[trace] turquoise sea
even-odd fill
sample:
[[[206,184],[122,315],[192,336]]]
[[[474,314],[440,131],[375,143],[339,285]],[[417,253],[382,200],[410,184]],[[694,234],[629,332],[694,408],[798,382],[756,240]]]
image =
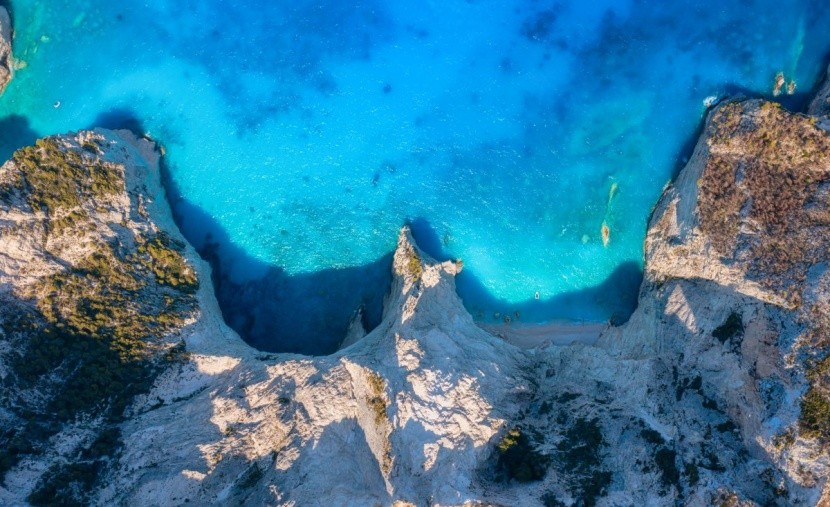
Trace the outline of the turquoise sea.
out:
[[[820,0],[778,1],[510,0],[199,1],[11,0],[16,33],[13,47],[21,67],[0,102],[0,156],[40,137],[93,126],[128,127],[146,132],[165,146],[171,197],[183,232],[215,266],[219,300],[228,321],[253,345],[268,350],[325,353],[335,349],[355,308],[366,305],[368,326],[378,321],[383,293],[388,289],[390,257],[400,226],[411,222],[417,238],[434,256],[464,260],[458,291],[476,319],[492,321],[508,314],[522,322],[625,320],[633,307],[639,282],[646,221],[656,198],[689,153],[710,95],[770,95],[777,71],[796,83],[795,95],[778,98],[798,109],[820,75],[830,46],[830,3]],[[607,245],[602,244],[602,225],[610,231]]]

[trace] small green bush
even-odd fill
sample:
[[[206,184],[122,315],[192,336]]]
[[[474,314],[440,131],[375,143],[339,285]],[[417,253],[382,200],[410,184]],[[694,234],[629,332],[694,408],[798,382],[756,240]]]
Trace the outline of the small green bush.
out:
[[[811,386],[802,399],[801,404],[801,414],[799,420],[799,426],[802,435],[808,438],[817,438],[830,443],[830,403],[825,395],[819,391],[816,387]]]
[[[830,382],[830,355],[816,362],[809,367],[807,374],[810,386],[801,401],[801,413],[799,419],[799,428],[802,436],[819,439],[823,445],[830,445],[830,400],[827,395]]]
[[[732,312],[727,318],[725,322],[718,327],[712,332],[712,336],[717,339],[722,343],[729,341],[735,337],[743,335],[744,330],[742,318],[738,313]]]
[[[138,248],[139,254],[145,254],[144,263],[153,273],[159,284],[179,289],[189,293],[195,293],[198,288],[198,282],[195,272],[186,262],[183,255],[184,245],[175,241],[163,232]]]
[[[665,442],[661,434],[653,429],[647,428],[641,431],[641,436],[646,442],[659,445]]]
[[[245,490],[252,488],[259,482],[264,475],[262,470],[257,463],[253,463],[242,476],[237,484],[240,489]]]
[[[422,262],[420,258],[415,251],[409,251],[407,259],[407,266],[408,274],[416,281],[420,280],[420,278],[423,272]]]
[[[546,474],[550,461],[549,457],[537,451],[527,435],[518,428],[511,428],[497,444],[498,457],[497,468],[507,479],[512,479],[521,482],[527,482],[541,480]]]
[[[695,463],[685,463],[684,473],[688,481],[690,486],[696,486],[699,482],[699,469]]]
[[[374,414],[375,422],[379,425],[387,420],[387,404],[384,395],[384,381],[379,375],[373,372],[369,372],[368,381],[371,392],[371,396],[368,397],[367,401]]]

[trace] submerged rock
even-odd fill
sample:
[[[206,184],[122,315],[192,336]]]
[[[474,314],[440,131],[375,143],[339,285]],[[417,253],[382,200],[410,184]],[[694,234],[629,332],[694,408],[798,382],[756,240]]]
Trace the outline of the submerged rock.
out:
[[[645,275],[637,310],[625,325],[606,329],[594,346],[580,343],[523,350],[480,329],[464,308],[454,289],[460,263],[436,262],[418,248],[406,227],[401,231],[393,261],[393,279],[380,326],[365,332],[358,312],[342,349],[326,358],[260,353],[248,347],[221,322],[207,267],[180,238],[163,197],[153,145],[121,132],[96,131],[46,140],[0,169],[0,292],[11,311],[0,312],[0,422],[1,503],[84,502],[100,505],[478,505],[709,505],[713,504],[814,505],[826,500],[830,473],[830,340],[830,138],[813,117],[790,113],[767,101],[724,102],[712,110],[692,158],[656,204],[645,243]],[[51,371],[31,373],[20,359],[51,335],[67,339],[50,343],[51,354],[79,354],[75,347],[95,331],[117,355],[133,351],[145,385],[128,387],[100,381],[115,364],[104,359],[81,371],[59,361]],[[68,386],[86,402],[61,419],[47,414]],[[39,316],[45,327],[33,328],[13,317],[23,311]],[[107,262],[85,263],[97,251]],[[118,305],[101,304],[118,295]]]
[[[777,97],[781,94],[786,82],[785,76],[783,72],[778,72],[775,77],[773,89],[773,96]]]

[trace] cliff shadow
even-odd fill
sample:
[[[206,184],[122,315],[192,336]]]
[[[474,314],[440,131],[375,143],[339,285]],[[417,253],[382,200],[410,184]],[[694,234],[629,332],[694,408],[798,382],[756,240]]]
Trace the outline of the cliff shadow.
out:
[[[787,110],[795,112],[806,112],[807,107],[822,83],[822,73],[819,73],[813,77],[811,88],[799,89],[798,87],[793,94],[783,93],[778,96],[774,96],[770,91],[766,93],[759,93],[737,83],[728,83],[723,86],[724,96],[720,102],[732,100],[761,99],[779,103]]]
[[[248,345],[265,352],[286,352],[310,355],[326,355],[336,351],[346,334],[350,320],[357,309],[363,307],[364,325],[371,329],[381,322],[383,298],[391,285],[391,253],[367,265],[294,274],[250,256],[246,251],[233,243],[225,229],[207,211],[183,198],[163,157],[161,163],[161,179],[176,223],[184,237],[211,266],[214,289],[224,320]],[[120,108],[100,113],[89,128],[126,129],[139,136],[145,136],[146,129],[132,110]]]
[[[625,323],[637,307],[639,289],[643,279],[642,268],[635,262],[626,262],[617,267],[601,284],[581,290],[564,293],[542,300],[531,299],[516,303],[495,297],[468,269],[461,272],[456,279],[457,292],[476,321],[496,321],[508,315],[512,321],[535,323],[558,320],[577,320],[599,322],[609,321],[615,325]],[[413,236],[421,249],[437,260],[442,261],[451,259],[444,249],[436,232],[426,220],[419,218],[409,223]]]
[[[815,75],[811,87],[803,91],[798,91],[796,95],[803,98],[799,103],[799,109],[790,109],[795,112],[800,112],[806,114],[811,101],[817,97],[824,86],[830,82],[830,50],[826,50],[820,61],[823,62],[819,71]]]
[[[212,279],[224,320],[250,345],[265,352],[289,352],[310,355],[325,355],[335,352],[346,334],[351,317],[360,306],[364,309],[364,325],[369,331],[380,323],[384,298],[391,284],[392,251],[369,264],[290,275],[283,269],[251,257],[245,250],[234,244],[222,226],[204,210],[182,198],[165,167],[163,177],[175,219],[182,233],[212,268]],[[615,324],[626,322],[635,309],[643,272],[635,262],[622,264],[603,284],[588,289],[562,294],[542,301],[532,300],[514,304],[493,296],[471,272],[462,272],[457,279],[458,293],[476,320],[484,320],[490,309],[497,309],[503,315],[520,315],[522,320],[534,323],[560,319],[573,321],[575,314],[588,321],[610,321]],[[410,223],[418,245],[437,260],[445,260],[449,257],[441,249],[439,239],[426,221],[416,220]]]
[[[146,136],[147,131],[142,123],[138,118],[134,111],[124,108],[118,108],[100,113],[88,128],[92,129],[97,128],[102,128],[112,130],[128,130],[137,136],[142,137]]]
[[[371,330],[381,322],[383,299],[391,284],[392,253],[388,254],[369,264],[344,268],[328,269],[307,273],[294,274],[250,256],[246,251],[233,243],[225,230],[211,215],[181,196],[167,168],[163,166],[162,177],[176,222],[185,237],[212,267],[212,279],[224,320],[250,345],[265,352],[289,352],[310,355],[326,355],[336,351],[346,334],[350,320],[359,306],[364,308],[364,326]]]
[[[335,352],[346,334],[351,317],[360,306],[364,309],[364,325],[369,331],[381,322],[384,296],[388,293],[391,282],[392,251],[371,263],[346,268],[326,269],[308,273],[290,274],[283,269],[251,257],[245,250],[234,244],[222,226],[204,210],[183,198],[165,168],[163,177],[177,224],[186,238],[212,267],[212,279],[224,320],[250,345],[265,352],[289,352],[310,355],[325,355]],[[636,307],[642,272],[635,262],[621,265],[603,284],[585,290],[562,294],[546,300],[530,300],[516,304],[494,297],[471,272],[462,272],[457,279],[458,293],[476,320],[483,320],[494,311],[533,323],[560,319],[573,321],[576,314],[583,320],[622,323],[628,320]],[[449,258],[440,248],[440,240],[425,220],[414,220],[411,225],[418,245],[437,260]]]
[[[29,121],[26,117],[19,115],[11,115],[4,118],[0,119],[0,164],[10,159],[16,150],[28,146],[33,145],[35,141],[43,136],[31,128]]]
[[[285,352],[312,355],[326,355],[336,351],[346,334],[350,320],[358,308],[364,308],[364,325],[369,331],[380,323],[384,298],[391,284],[392,251],[366,265],[319,270],[307,273],[288,273],[282,268],[253,257],[231,240],[229,234],[217,220],[202,208],[184,198],[162,158],[161,177],[176,223],[184,236],[211,266],[215,294],[225,321],[251,346],[265,352]],[[558,295],[548,299],[510,303],[491,294],[469,269],[458,276],[457,289],[468,310],[479,321],[493,320],[495,314],[533,323],[555,320],[570,320],[626,322],[636,307],[642,272],[637,262],[620,265],[601,285],[582,290]],[[129,130],[140,136],[146,130],[130,109],[117,109],[100,114],[91,127]],[[426,220],[418,218],[410,223],[416,241],[423,250],[438,260],[449,259],[437,235]]]

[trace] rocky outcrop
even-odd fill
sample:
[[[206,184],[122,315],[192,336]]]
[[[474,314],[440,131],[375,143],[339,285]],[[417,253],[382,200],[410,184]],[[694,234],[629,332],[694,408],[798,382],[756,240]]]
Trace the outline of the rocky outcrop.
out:
[[[19,150],[0,170],[0,433],[0,472],[3,476],[0,504],[18,504],[28,497],[33,502],[75,503],[83,501],[97,474],[108,465],[118,445],[120,420],[135,396],[148,391],[158,375],[187,357],[180,334],[186,330],[192,340],[208,334],[217,346],[221,346],[221,329],[204,330],[204,319],[197,319],[198,308],[210,308],[210,285],[200,285],[185,256],[195,258],[172,224],[157,173],[159,156],[154,145],[127,132],[94,131],[40,140],[36,146]]]
[[[664,406],[651,416],[666,427],[677,455],[681,499],[702,504],[723,493],[760,504],[815,505],[826,486],[828,474],[826,454],[828,433],[816,419],[816,410],[826,418],[826,379],[828,290],[825,264],[828,258],[830,215],[830,140],[814,118],[786,112],[777,104],[758,100],[723,104],[710,114],[703,134],[687,167],[664,193],[653,214],[646,241],[646,273],[638,310],[626,326],[610,331],[599,342],[616,357],[637,360],[652,356],[653,377],[648,382],[652,401],[662,389]],[[821,393],[811,405],[804,392]]]
[[[53,371],[27,375],[24,358],[38,335],[5,314],[0,351],[2,447],[16,452],[6,463],[0,503],[75,499],[102,505],[330,505],[640,505],[817,505],[827,488],[830,436],[830,275],[827,270],[830,241],[830,138],[813,117],[790,113],[770,102],[746,101],[721,104],[711,112],[692,159],[656,205],[645,242],[645,275],[637,310],[626,325],[607,329],[594,346],[581,343],[521,350],[477,327],[455,293],[455,278],[461,263],[430,260],[403,228],[394,256],[392,283],[380,325],[366,334],[358,311],[341,350],[328,357],[264,354],[250,349],[222,324],[211,290],[208,268],[180,238],[162,196],[153,145],[124,133],[98,131],[54,139],[19,155],[0,171],[0,289],[8,302],[36,317],[41,329],[79,339],[99,331],[108,347],[121,351],[117,328],[167,321],[157,333],[139,333],[145,386],[128,390],[125,398],[106,391],[45,428],[25,422],[43,417],[77,370],[59,361]],[[119,286],[135,296],[123,305],[128,313],[107,314],[100,298],[120,296]],[[94,252],[129,275],[129,281],[110,271],[86,264]],[[72,289],[80,276],[91,289],[79,296]],[[49,343],[53,351],[75,350],[63,341]],[[60,153],[65,164],[47,162]],[[92,369],[87,379],[106,373]]]
[[[8,12],[5,7],[0,6],[0,93],[2,93],[12,78],[13,74],[12,40],[13,32],[11,20]]]
[[[197,503],[264,504],[390,504],[397,500],[459,504],[478,498],[478,468],[491,452],[491,444],[508,420],[514,418],[533,383],[521,369],[523,355],[476,327],[455,294],[453,277],[459,268],[453,263],[435,263],[417,249],[406,229],[401,235],[394,260],[395,277],[381,325],[358,342],[332,356],[317,359],[260,356],[246,360],[230,355],[203,354],[192,348],[191,365],[165,377],[125,427],[125,449],[119,470],[101,496],[102,503],[165,503],[169,500],[188,498]],[[206,422],[198,427],[181,425],[182,419]]]

